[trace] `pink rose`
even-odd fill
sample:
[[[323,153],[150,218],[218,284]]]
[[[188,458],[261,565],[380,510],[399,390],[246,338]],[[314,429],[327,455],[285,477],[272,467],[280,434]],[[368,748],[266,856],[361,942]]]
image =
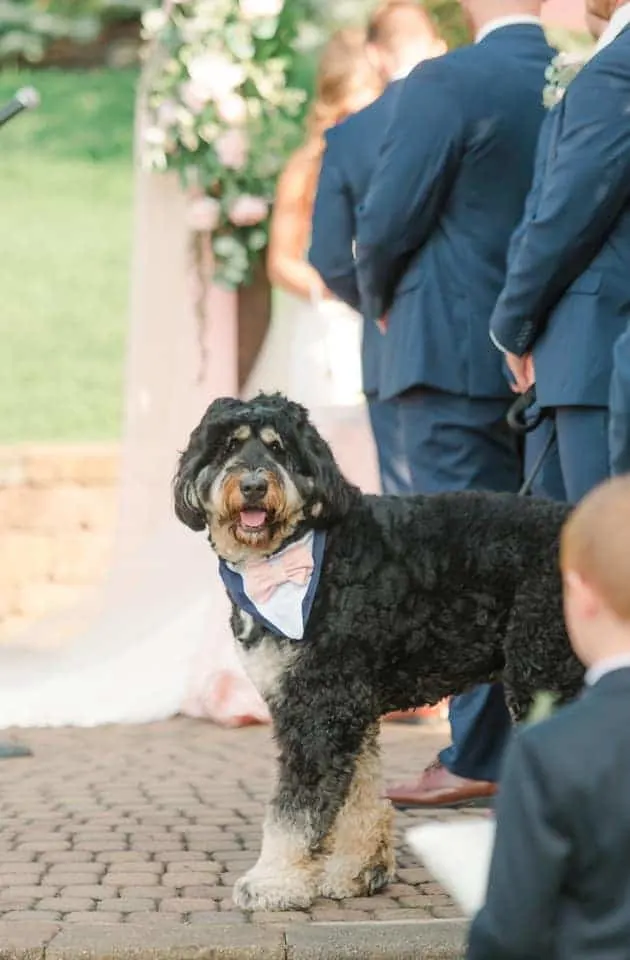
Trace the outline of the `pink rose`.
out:
[[[222,121],[232,126],[238,126],[243,124],[247,118],[247,110],[246,103],[243,97],[236,93],[231,93],[216,102],[217,110]]]
[[[212,231],[217,227],[220,217],[220,204],[216,199],[205,196],[200,197],[195,197],[189,204],[187,214],[187,222],[190,229],[197,232]]]
[[[198,115],[203,109],[208,101],[205,89],[196,84],[192,81],[188,81],[181,86],[180,91],[182,100],[186,107],[190,110],[193,115]]]
[[[247,20],[271,18],[279,16],[284,6],[284,0],[240,0],[240,9],[242,17]]]
[[[269,207],[267,202],[264,198],[245,194],[234,201],[231,205],[228,212],[229,218],[234,225],[238,227],[248,227],[253,226],[263,221],[266,217],[268,213]]]
[[[244,166],[247,159],[248,145],[248,140],[245,134],[241,130],[233,129],[220,134],[215,143],[215,148],[219,162],[229,169],[240,169]]]
[[[166,127],[173,125],[177,119],[177,105],[175,101],[171,99],[167,99],[160,104],[157,112],[158,122],[161,126]]]

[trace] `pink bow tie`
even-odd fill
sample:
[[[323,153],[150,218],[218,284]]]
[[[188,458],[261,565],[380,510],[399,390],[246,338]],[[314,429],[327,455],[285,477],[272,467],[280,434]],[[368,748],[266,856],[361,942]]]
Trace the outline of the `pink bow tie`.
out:
[[[258,561],[247,565],[243,573],[244,585],[246,592],[254,603],[266,603],[275,592],[278,587],[287,582],[293,582],[300,585],[305,585],[308,581],[314,566],[311,552],[309,548],[303,544],[296,544],[286,549],[279,557],[268,560]]]

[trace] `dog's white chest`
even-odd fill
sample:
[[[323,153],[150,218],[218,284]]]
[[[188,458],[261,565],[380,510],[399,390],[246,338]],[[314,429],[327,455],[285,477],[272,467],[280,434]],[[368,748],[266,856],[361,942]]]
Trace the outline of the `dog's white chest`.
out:
[[[259,643],[252,647],[247,647],[237,644],[238,655],[250,679],[262,697],[266,700],[272,699],[276,695],[282,677],[288,666],[294,661],[298,654],[298,648],[284,644],[279,644],[276,638],[267,635]],[[247,614],[241,616],[247,618]]]

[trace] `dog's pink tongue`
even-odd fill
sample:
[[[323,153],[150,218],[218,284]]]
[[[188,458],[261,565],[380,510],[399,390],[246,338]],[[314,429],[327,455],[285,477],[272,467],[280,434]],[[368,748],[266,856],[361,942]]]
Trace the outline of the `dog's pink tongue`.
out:
[[[240,513],[240,522],[243,527],[254,528],[260,527],[265,523],[266,517],[266,512],[263,510],[247,510]]]

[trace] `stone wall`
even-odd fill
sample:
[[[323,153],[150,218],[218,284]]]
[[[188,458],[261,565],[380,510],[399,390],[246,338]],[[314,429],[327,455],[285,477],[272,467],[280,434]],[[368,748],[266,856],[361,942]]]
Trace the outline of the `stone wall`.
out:
[[[91,586],[98,583],[105,571],[111,546],[115,519],[118,448],[113,445],[51,445],[0,446],[0,641],[8,639],[39,617],[71,605]]]

